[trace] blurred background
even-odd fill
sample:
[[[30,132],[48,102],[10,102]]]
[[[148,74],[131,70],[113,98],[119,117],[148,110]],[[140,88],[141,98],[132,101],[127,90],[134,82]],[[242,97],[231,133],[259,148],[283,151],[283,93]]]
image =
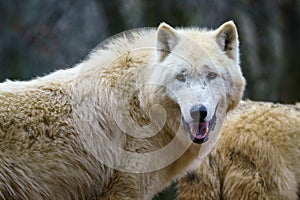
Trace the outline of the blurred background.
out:
[[[241,62],[242,70],[247,80],[247,86],[244,98],[285,103],[294,103],[300,100],[300,0],[294,0],[208,0],[109,0],[28,0],[24,1],[18,0],[0,0],[0,83],[6,79],[19,80],[27,80],[34,77],[44,75],[57,69],[70,67],[84,59],[91,50],[106,38],[122,31],[138,27],[156,27],[161,22],[166,22],[173,26],[203,26],[211,28],[216,28],[227,20],[234,20],[239,30],[241,53]],[[174,187],[172,187],[156,199],[174,199]]]
[[[54,0],[0,0],[0,81],[7,79],[14,79],[25,80],[48,73],[56,69],[69,67],[79,62],[98,44],[106,38],[122,31],[138,27],[156,27],[163,21],[175,26],[203,26],[211,28],[215,28],[228,20],[234,20],[239,30],[241,53],[242,69],[247,80],[247,89],[244,97],[256,100],[265,100],[287,103],[293,103],[300,100],[300,0],[228,0],[224,1],[218,0],[138,0]]]

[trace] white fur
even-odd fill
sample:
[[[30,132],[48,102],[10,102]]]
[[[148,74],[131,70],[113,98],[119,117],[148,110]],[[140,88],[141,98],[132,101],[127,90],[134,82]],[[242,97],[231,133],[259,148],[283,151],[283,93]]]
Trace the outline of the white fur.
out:
[[[26,82],[7,82],[0,84],[0,172],[4,171],[6,176],[0,176],[0,198],[17,199],[96,199],[150,199],[159,191],[177,177],[185,173],[198,158],[205,156],[216,142],[226,113],[237,105],[242,95],[244,87],[244,80],[239,66],[237,32],[233,22],[228,22],[216,30],[209,31],[196,28],[175,29],[165,24],[160,25],[158,30],[151,29],[134,31],[114,38],[101,45],[90,54],[87,59],[72,68],[55,72],[49,75]],[[194,104],[204,104],[208,110],[207,121],[211,119],[217,106],[217,125],[206,145],[191,144],[189,134],[184,131],[181,122],[181,114],[188,122],[192,121],[189,111]],[[224,48],[220,42],[225,36],[231,39],[228,44],[235,48]],[[180,81],[175,77],[182,72],[186,78],[185,82]],[[210,79],[208,73],[215,73],[217,77]]]

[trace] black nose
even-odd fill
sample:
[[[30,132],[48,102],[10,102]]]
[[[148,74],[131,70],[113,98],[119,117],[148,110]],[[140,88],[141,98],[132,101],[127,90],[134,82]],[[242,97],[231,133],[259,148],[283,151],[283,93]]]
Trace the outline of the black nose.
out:
[[[201,105],[196,105],[192,106],[191,111],[190,109],[190,114],[192,118],[196,121],[203,121],[207,115],[207,111],[206,107],[200,104]]]

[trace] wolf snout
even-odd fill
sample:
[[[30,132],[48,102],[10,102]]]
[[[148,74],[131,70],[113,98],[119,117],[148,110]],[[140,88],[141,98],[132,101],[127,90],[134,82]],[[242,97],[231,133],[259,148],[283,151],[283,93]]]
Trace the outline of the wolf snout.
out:
[[[190,109],[190,114],[192,118],[196,121],[204,121],[205,117],[206,119],[207,114],[207,110],[205,106],[201,104],[197,105],[192,106],[191,111]]]

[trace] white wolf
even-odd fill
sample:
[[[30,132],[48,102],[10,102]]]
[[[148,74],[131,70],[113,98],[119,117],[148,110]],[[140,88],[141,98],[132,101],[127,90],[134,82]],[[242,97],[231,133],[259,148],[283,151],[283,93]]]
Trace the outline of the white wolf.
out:
[[[90,54],[87,59],[73,68],[55,72],[47,76],[26,82],[7,82],[0,84],[0,199],[150,199],[173,180],[184,173],[198,158],[207,154],[217,140],[226,113],[237,105],[241,98],[245,82],[239,66],[238,34],[234,22],[227,22],[215,30],[192,28],[176,30],[163,22],[157,29],[144,29],[125,33],[110,40]]]

